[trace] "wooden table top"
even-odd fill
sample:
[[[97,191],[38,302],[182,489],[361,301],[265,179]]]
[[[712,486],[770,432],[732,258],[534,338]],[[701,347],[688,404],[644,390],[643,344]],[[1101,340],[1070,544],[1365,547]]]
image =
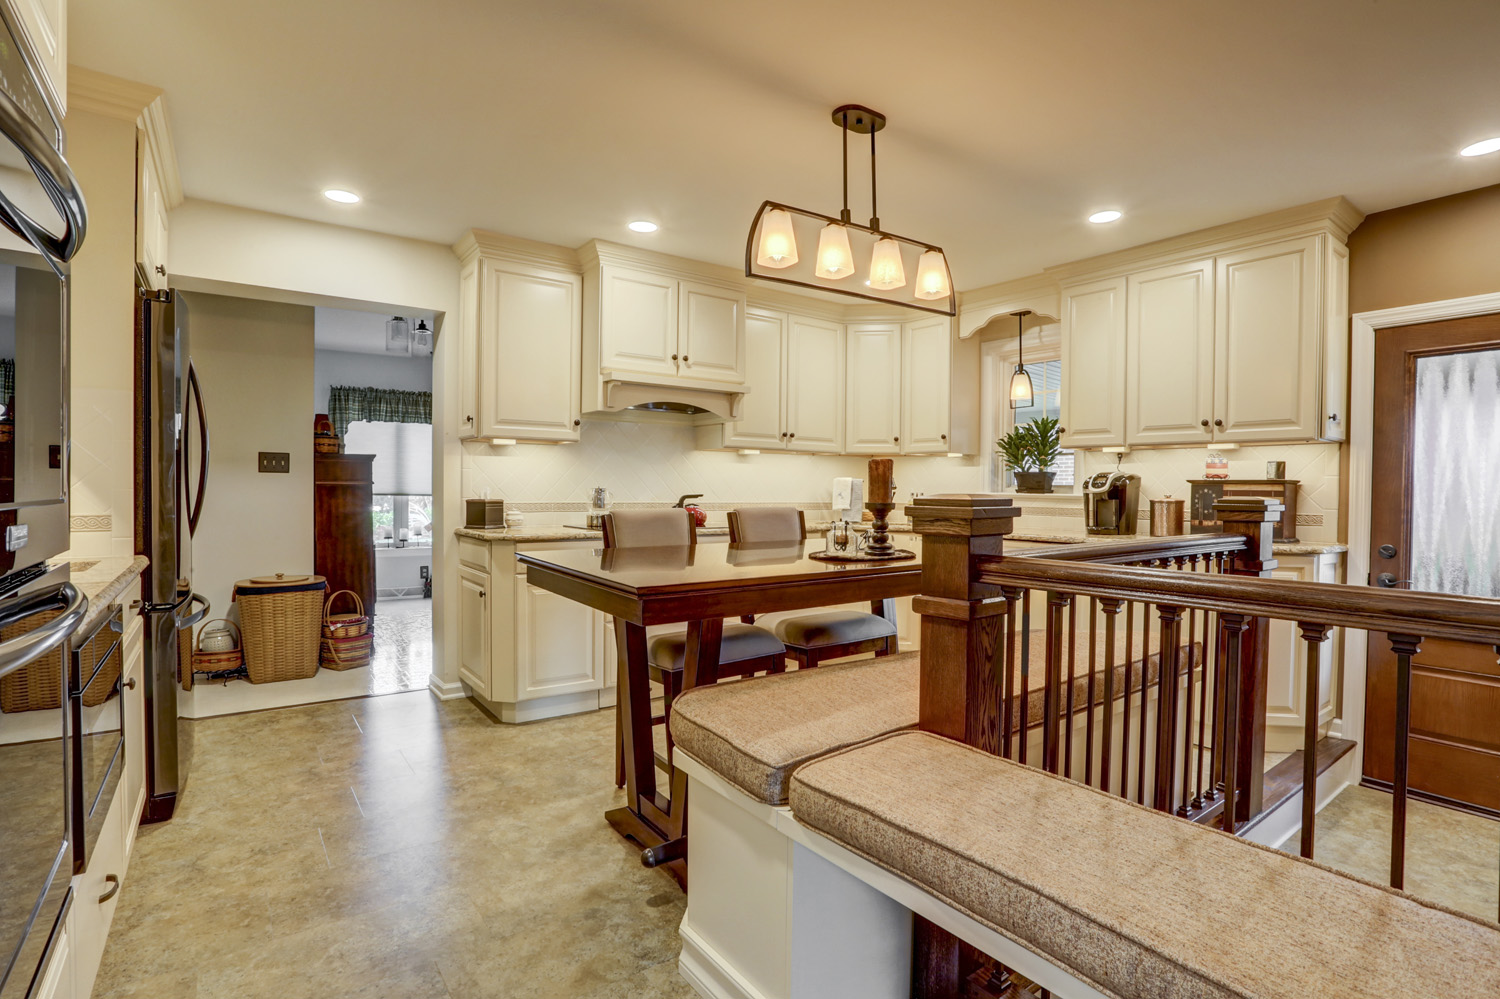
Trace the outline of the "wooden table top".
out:
[[[809,558],[807,553],[823,549],[822,538],[789,545],[702,545],[686,547],[545,550],[516,553],[518,562],[527,567],[529,582],[623,618],[645,624],[677,622],[701,618],[794,609],[915,594],[919,590],[921,569],[919,538],[902,538],[902,542],[919,557],[898,561],[863,563],[828,563]]]

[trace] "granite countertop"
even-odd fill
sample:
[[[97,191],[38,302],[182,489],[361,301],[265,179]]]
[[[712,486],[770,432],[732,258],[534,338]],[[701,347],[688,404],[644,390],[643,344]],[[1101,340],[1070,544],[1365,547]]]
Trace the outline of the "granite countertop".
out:
[[[143,556],[97,559],[71,559],[70,581],[89,599],[89,608],[80,626],[80,631],[86,632],[98,622],[112,604],[125,595],[148,565],[148,560]]]
[[[1031,532],[1023,530],[1006,536],[1006,541],[1027,544],[1099,544],[1116,542],[1127,538],[1115,535],[1092,535],[1080,532]],[[1299,556],[1342,553],[1347,552],[1347,546],[1339,543],[1309,542],[1286,543],[1278,542],[1273,544],[1273,554],[1287,556]],[[889,524],[889,531],[894,534],[912,533],[911,523],[894,521]],[[810,534],[826,533],[832,523],[826,521],[807,524]],[[853,525],[856,531],[869,529],[869,522],[857,522]],[[1151,536],[1139,534],[1133,537],[1137,540],[1149,540]]]
[[[524,525],[518,528],[481,529],[473,528],[459,528],[454,531],[455,536],[490,542],[532,543],[562,541],[602,540],[602,531],[568,527],[556,525],[545,525],[530,527]],[[699,537],[728,537],[728,527],[704,527],[696,529]]]

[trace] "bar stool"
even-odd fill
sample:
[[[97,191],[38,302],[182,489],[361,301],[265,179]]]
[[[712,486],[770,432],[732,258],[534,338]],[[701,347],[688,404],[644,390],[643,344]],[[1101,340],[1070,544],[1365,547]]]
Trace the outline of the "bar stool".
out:
[[[696,545],[696,528],[690,511],[679,508],[657,510],[617,511],[604,515],[602,525],[605,548],[687,547]],[[713,677],[698,677],[699,683],[712,683],[725,678],[784,672],[787,649],[770,630],[745,623],[724,625],[721,641],[719,666]],[[648,644],[648,667],[650,679],[662,686],[664,705],[662,715],[652,717],[652,724],[664,724],[669,717],[673,700],[681,692],[686,660],[687,631],[675,631],[652,637]],[[623,759],[623,730],[619,715],[621,699],[617,699],[616,739],[617,786],[624,786]],[[667,734],[667,758],[660,762],[670,766],[673,743],[669,728]]]
[[[775,636],[785,645],[787,655],[798,663],[799,668],[812,668],[827,660],[868,652],[882,657],[898,651],[897,627],[882,612],[890,601],[872,601],[872,613],[842,610],[824,611],[783,620],[774,627]],[[806,540],[805,518],[802,511],[791,507],[766,507],[730,511],[728,515],[731,542],[737,544],[794,544]]]

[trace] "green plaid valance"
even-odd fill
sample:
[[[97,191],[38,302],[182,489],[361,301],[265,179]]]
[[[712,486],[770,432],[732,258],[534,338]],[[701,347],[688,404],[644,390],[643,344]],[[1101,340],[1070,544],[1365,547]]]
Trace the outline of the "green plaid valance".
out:
[[[359,421],[431,424],[431,392],[347,386],[332,386],[330,390],[329,416],[339,437],[345,436],[350,423]]]

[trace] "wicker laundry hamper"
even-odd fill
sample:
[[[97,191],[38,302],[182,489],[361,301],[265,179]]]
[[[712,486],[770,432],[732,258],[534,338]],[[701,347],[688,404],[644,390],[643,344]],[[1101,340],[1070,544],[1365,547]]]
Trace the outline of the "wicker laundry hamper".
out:
[[[257,577],[235,583],[233,598],[240,606],[240,619],[245,663],[250,681],[256,683],[308,678],[317,673],[324,593],[327,585],[324,577],[315,575],[291,575],[279,573],[273,576]]]
[[[373,652],[372,624],[358,595],[351,590],[340,590],[330,595],[324,607],[320,659],[321,666],[328,669],[344,670],[367,666],[371,660]],[[355,605],[355,613],[333,614],[332,607],[338,597],[346,593]]]

